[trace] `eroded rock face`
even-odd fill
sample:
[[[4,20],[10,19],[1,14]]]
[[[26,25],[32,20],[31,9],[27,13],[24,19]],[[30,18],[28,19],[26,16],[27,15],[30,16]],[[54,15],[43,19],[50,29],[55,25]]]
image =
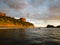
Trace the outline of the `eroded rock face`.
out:
[[[0,16],[6,16],[6,14],[1,12],[0,11]]]
[[[26,22],[26,18],[20,18],[21,21]]]

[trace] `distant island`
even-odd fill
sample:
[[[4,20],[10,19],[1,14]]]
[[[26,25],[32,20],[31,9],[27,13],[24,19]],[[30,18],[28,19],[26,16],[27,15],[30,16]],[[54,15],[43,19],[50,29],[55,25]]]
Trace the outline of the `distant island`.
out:
[[[47,28],[56,28],[52,25],[47,25]]]
[[[47,25],[47,28],[60,28],[60,25],[56,26],[56,27],[53,25]]]
[[[11,28],[9,27],[14,28],[12,27],[21,28],[34,28],[34,24],[30,23],[31,22],[26,22],[26,18],[15,19],[15,18],[8,16],[6,16],[6,13],[4,13],[0,12],[0,27],[7,27]]]

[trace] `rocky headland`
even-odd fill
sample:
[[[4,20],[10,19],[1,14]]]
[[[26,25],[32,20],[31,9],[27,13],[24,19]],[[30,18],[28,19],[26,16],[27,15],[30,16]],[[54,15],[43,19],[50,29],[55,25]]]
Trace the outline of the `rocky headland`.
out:
[[[0,27],[6,27],[11,28],[9,27],[13,28],[17,27],[15,28],[34,28],[34,24],[31,23],[26,21],[26,18],[15,19],[15,18],[8,16],[6,16],[6,13],[4,13],[0,12]]]

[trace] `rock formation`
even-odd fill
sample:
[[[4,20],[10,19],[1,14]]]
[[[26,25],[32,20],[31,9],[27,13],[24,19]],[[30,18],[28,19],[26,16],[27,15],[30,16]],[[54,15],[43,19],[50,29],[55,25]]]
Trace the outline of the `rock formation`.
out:
[[[60,25],[59,25],[57,26],[56,27],[56,28],[60,28]]]
[[[10,27],[23,28],[34,28],[34,25],[31,23],[30,22],[26,22],[26,19],[25,18],[15,19],[16,18],[6,16],[6,14],[4,13],[0,13],[0,27]]]
[[[0,16],[6,16],[6,14],[1,12],[0,11]]]
[[[47,28],[54,28],[54,26],[52,25],[47,25]]]
[[[26,18],[20,18],[21,21],[26,22]]]

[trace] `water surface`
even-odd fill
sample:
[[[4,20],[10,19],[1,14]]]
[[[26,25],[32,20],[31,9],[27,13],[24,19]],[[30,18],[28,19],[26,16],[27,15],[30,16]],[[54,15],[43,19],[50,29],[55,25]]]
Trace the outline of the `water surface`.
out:
[[[0,45],[34,45],[32,44],[37,45],[60,45],[60,28],[31,28],[33,29],[28,28],[26,29],[0,29]]]

